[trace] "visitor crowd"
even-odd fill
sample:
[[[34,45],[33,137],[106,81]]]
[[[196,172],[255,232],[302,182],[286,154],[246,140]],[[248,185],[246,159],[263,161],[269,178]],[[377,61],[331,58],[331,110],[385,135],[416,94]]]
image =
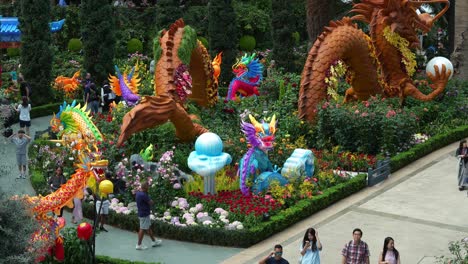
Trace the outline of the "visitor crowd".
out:
[[[353,239],[345,244],[341,252],[342,259],[340,264],[370,264],[370,252],[367,243],[361,240],[363,233],[361,229],[357,228],[353,230]],[[303,238],[300,243],[299,248],[300,259],[299,260],[299,264],[321,264],[319,252],[322,250],[322,244],[318,236],[318,233],[313,227],[306,230]],[[401,264],[399,252],[394,245],[394,239],[390,237],[386,237],[383,244],[383,248],[378,257],[378,264]],[[278,244],[274,246],[273,251],[269,252],[267,256],[260,260],[258,264],[290,264],[287,260],[283,258],[283,246]]]

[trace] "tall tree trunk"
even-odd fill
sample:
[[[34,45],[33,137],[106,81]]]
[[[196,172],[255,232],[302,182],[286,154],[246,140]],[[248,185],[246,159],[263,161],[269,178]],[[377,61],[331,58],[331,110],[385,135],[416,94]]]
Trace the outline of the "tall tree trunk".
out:
[[[306,16],[307,24],[307,29],[309,40],[313,43],[316,39],[322,32],[324,26],[328,24],[328,23],[332,18],[331,9],[333,5],[332,1],[328,0],[327,1],[321,0],[307,0],[306,5],[307,13],[306,11],[307,17]]]
[[[455,35],[454,33],[455,44],[454,51],[451,57],[452,61],[460,79],[468,80],[468,22],[468,1],[464,0],[456,0],[455,3]]]

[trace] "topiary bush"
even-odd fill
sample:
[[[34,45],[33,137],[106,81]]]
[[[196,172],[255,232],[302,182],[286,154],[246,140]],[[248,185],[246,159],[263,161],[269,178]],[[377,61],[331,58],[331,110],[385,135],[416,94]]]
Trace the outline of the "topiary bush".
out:
[[[127,52],[131,54],[136,53],[136,52],[141,53],[143,50],[143,46],[142,42],[139,39],[133,38],[129,40],[127,44]]]
[[[250,35],[245,35],[241,37],[239,41],[239,45],[241,50],[249,52],[254,50],[256,43],[255,37],[254,37]]]
[[[18,48],[7,48],[7,52],[8,58],[9,56],[11,58],[16,57],[20,55],[20,49]]]
[[[76,38],[71,38],[73,39],[70,39],[67,46],[69,51],[73,52],[77,52],[81,51],[83,45],[81,40]]]

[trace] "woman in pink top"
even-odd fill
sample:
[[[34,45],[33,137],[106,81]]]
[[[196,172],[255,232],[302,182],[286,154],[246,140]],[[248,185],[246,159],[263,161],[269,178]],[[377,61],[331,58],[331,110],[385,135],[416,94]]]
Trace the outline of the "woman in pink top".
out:
[[[394,242],[393,238],[390,237],[386,237],[384,241],[383,251],[380,253],[379,258],[379,264],[401,264],[400,261],[400,256],[398,251],[394,246]]]

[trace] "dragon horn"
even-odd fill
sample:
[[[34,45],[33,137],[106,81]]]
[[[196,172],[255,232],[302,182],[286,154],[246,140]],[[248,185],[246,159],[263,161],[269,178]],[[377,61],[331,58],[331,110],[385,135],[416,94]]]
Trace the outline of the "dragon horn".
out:
[[[121,75],[120,71],[117,65],[114,65],[114,67],[118,77],[122,76]]]
[[[250,114],[249,113],[249,118],[251,122],[254,126],[257,132],[261,132],[260,131],[264,133],[264,130],[262,124],[261,124]]]
[[[270,122],[269,126],[270,132],[272,135],[275,134],[276,130],[276,115],[274,114]]]

